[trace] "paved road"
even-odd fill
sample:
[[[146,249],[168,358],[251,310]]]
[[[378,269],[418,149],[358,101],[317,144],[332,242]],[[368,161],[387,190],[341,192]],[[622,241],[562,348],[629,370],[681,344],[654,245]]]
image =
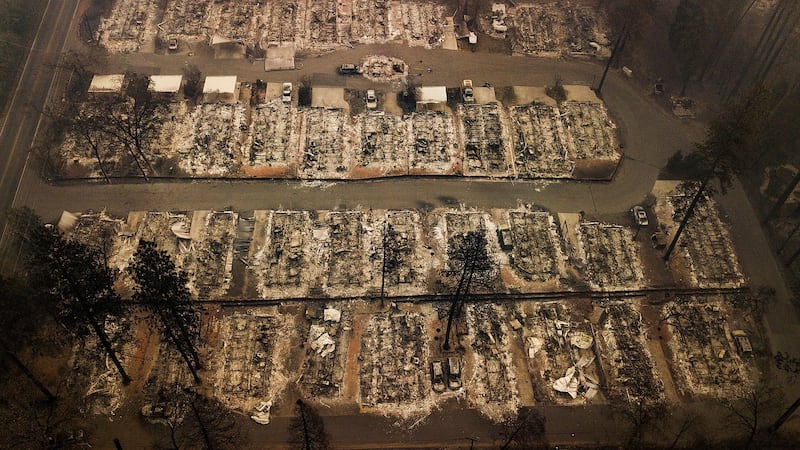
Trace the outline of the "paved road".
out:
[[[49,93],[54,77],[53,67],[57,62],[63,48],[79,0],[49,1],[42,18],[41,23],[8,110],[0,131],[0,169],[2,173],[0,180],[0,211],[4,211],[13,204],[16,195],[19,180],[28,157],[28,152],[39,122],[39,115],[38,111],[42,110]],[[4,214],[0,214],[0,230],[5,230],[6,219]]]

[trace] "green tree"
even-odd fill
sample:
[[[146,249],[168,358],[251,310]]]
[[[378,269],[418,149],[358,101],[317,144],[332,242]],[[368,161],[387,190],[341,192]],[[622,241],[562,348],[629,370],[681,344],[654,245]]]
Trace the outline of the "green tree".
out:
[[[180,353],[197,384],[201,381],[196,370],[202,368],[197,348],[199,338],[200,308],[192,298],[187,286],[188,279],[185,272],[177,270],[170,256],[164,251],[157,249],[155,243],[148,241],[141,241],[128,270],[137,285],[132,298],[151,311],[168,343]]]

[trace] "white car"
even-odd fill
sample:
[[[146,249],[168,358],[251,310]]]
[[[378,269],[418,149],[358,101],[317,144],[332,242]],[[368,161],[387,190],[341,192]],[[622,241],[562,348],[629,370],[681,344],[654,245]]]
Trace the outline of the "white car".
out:
[[[366,105],[368,109],[373,109],[377,108],[377,99],[376,94],[374,90],[368,90],[366,96]]]
[[[641,206],[636,205],[631,210],[633,214],[634,221],[637,225],[641,227],[645,227],[649,225],[649,220],[645,209]]]
[[[282,101],[285,103],[289,103],[293,100],[291,99],[292,87],[292,83],[283,83],[282,96]]]

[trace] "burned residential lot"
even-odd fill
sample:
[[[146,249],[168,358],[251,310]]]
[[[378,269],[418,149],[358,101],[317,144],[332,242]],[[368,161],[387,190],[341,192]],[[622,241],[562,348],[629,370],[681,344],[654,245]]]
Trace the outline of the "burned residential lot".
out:
[[[206,302],[201,327],[201,353],[209,362],[200,375],[210,380],[198,388],[263,424],[272,414],[288,414],[295,391],[311,402],[391,417],[399,427],[417,426],[433,409],[459,407],[449,399],[460,399],[495,422],[512,417],[520,406],[555,404],[622,403],[704,397],[727,398],[757,380],[757,370],[735,342],[747,331],[756,347],[765,345],[754,337],[755,324],[735,308],[737,288],[706,290],[695,284],[692,295],[664,299],[662,291],[649,292],[647,270],[619,273],[618,266],[643,267],[641,253],[653,251],[648,238],[635,239],[630,226],[610,224],[524,205],[511,210],[443,209],[428,210],[260,211],[133,212],[124,221],[99,212],[76,216],[70,237],[107,246],[110,265],[124,270],[141,239],[154,240],[188,275],[193,294]],[[137,321],[121,355],[125,362],[148,361],[134,365],[144,383],[145,397],[157,403],[164,395],[163,386],[190,385],[191,380],[177,355],[159,342],[143,321]],[[491,266],[483,283],[474,285],[454,322],[448,351],[443,344],[455,279],[448,279],[453,245],[469,233],[482,234]],[[128,400],[110,371],[81,356],[91,341],[75,347],[75,377],[88,383],[87,404],[98,414],[111,414]],[[123,293],[130,291],[130,280],[123,276],[116,287]],[[687,265],[679,273],[695,270]],[[712,202],[707,212],[715,216]]]
[[[117,92],[90,92],[78,109],[80,117],[71,120],[60,147],[50,157],[58,177],[88,179],[107,177],[274,178],[318,180],[354,180],[396,176],[439,175],[513,179],[611,179],[622,156],[618,132],[604,104],[584,86],[567,86],[567,99],[560,103],[536,100],[507,107],[497,100],[484,104],[460,104],[452,110],[446,103],[418,106],[416,111],[400,115],[387,110],[353,110],[353,115],[339,102],[330,99],[337,96],[363,98],[363,93],[328,87],[311,87],[313,96],[319,90],[319,106],[297,107],[295,98],[288,101],[267,94],[275,91],[271,84],[242,82],[233,77],[206,77],[203,97],[184,99],[181,93],[124,92],[120,84]],[[128,79],[127,91],[138,81],[146,83],[139,78]],[[380,95],[396,96],[400,93],[389,91]]]

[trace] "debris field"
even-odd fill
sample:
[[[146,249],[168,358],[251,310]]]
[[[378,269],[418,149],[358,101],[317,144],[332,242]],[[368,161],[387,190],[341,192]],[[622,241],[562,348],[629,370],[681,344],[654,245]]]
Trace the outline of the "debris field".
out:
[[[524,4],[509,10],[510,23],[513,30],[512,51],[516,54],[550,57],[556,57],[574,54],[596,54],[600,48],[608,45],[605,18],[598,14],[598,9],[587,6],[577,5],[567,2],[543,2],[535,4]]]
[[[419,111],[401,117],[379,110],[349,116],[344,110],[325,107],[297,108],[278,99],[252,105],[247,102],[193,104],[177,99],[158,106],[142,150],[147,159],[146,169],[151,175],[200,177],[334,179],[360,179],[402,175],[454,175],[511,178],[579,178],[589,176],[578,170],[593,163],[614,168],[621,158],[615,127],[603,105],[598,103],[566,101],[557,107],[537,103],[507,108],[498,103],[459,105],[455,115],[447,111]],[[65,133],[60,149],[61,172],[65,178],[100,178],[101,172],[94,147],[98,150],[105,171],[111,176],[136,176],[140,171],[126,148],[105,132],[76,125]],[[101,114],[101,103],[85,102],[81,109],[86,114]],[[377,70],[376,76],[386,77],[397,73],[391,63],[387,63],[388,76]]]
[[[538,401],[572,405],[584,404],[592,401],[601,390],[603,384],[596,351],[594,329],[589,316],[579,310],[577,302],[531,302],[518,304],[523,317],[522,337],[528,360],[528,369],[533,379],[534,395]]]
[[[633,287],[643,287],[644,277],[638,250],[630,230],[619,225],[611,225],[595,222],[581,222],[576,232],[579,242],[578,254],[584,265],[583,272],[587,280],[594,289],[619,289],[624,286]]]
[[[353,210],[329,211],[256,210],[249,218],[232,211],[160,212],[132,212],[125,221],[94,213],[86,214],[75,229],[76,235],[95,229],[104,229],[110,264],[124,272],[141,239],[151,240],[173,257],[177,267],[188,272],[191,292],[203,299],[336,297],[373,295],[380,290],[383,259],[388,254],[391,263],[386,266],[385,289],[387,295],[421,295],[439,292],[455,280],[449,277],[440,283],[442,270],[453,270],[448,251],[470,231],[484,234],[492,267],[482,277],[481,286],[473,286],[479,292],[540,292],[546,290],[567,290],[587,283],[591,289],[609,291],[640,289],[646,285],[638,250],[632,231],[624,226],[582,221],[572,229],[561,227],[550,213],[529,206],[512,209],[481,210],[462,208],[435,209],[430,211],[400,210]],[[242,262],[243,282],[232,290],[236,261]],[[566,258],[566,241],[579,242],[575,258]],[[130,285],[130,279],[122,275],[119,288],[124,292]]]
[[[326,398],[339,399],[342,395],[348,353],[348,349],[352,327],[352,308],[344,304],[333,304],[329,305],[311,304],[306,309],[305,318],[310,322],[305,342],[306,348],[302,374],[299,384],[305,395],[311,398]]]
[[[672,258],[673,265],[679,260],[685,261],[686,268],[677,269],[686,274],[685,282],[692,286],[707,288],[732,288],[744,286],[746,280],[743,274],[730,237],[728,227],[721,219],[715,203],[710,197],[705,196],[698,203],[693,214],[679,240],[677,249],[684,258]],[[656,207],[660,222],[666,229],[668,236],[672,237],[684,215],[696,192],[697,185],[693,183],[680,184],[665,197],[658,198]]]
[[[153,51],[156,36],[163,41],[174,37],[192,44],[205,42],[210,44],[214,37],[241,42],[251,49],[264,49],[271,45],[291,44],[298,49],[314,51],[325,51],[357,43],[369,44],[374,43],[403,42],[413,46],[437,47],[441,45],[445,21],[445,6],[436,2],[411,1],[325,0],[224,1],[208,0],[115,0],[107,16],[103,18],[96,36],[100,43],[111,52]]]
[[[752,386],[748,372],[733,341],[731,319],[731,310],[725,303],[723,298],[719,299],[690,296],[676,298],[663,306],[661,320],[670,330],[673,338],[667,343],[674,356],[673,375],[680,382],[676,384],[683,395],[690,396],[707,396],[719,398],[735,398]]]

